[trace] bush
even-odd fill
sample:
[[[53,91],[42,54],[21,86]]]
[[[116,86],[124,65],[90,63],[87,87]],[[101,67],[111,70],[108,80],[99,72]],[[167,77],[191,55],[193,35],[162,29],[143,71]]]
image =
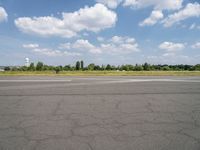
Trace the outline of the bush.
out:
[[[6,71],[10,71],[12,69],[8,66],[3,69]]]

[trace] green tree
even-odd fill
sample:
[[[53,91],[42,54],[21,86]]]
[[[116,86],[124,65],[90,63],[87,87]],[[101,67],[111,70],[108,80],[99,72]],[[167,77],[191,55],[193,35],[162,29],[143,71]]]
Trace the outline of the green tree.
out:
[[[194,70],[199,71],[200,71],[200,64],[198,64],[194,66]]]
[[[34,63],[31,63],[29,67],[28,66],[28,70],[33,71],[35,71],[35,68]]]
[[[128,67],[128,71],[133,71],[134,70],[134,66],[132,65],[127,65]]]
[[[105,70],[105,67],[102,63],[101,70]]]
[[[61,67],[60,66],[56,66],[54,69],[57,75],[61,70]]]
[[[107,64],[106,69],[107,70],[112,70],[112,68],[110,64]]]
[[[143,69],[144,68],[140,65],[136,64],[135,69],[135,71],[142,71]]]
[[[127,65],[122,65],[120,70],[123,71],[128,71],[129,70]]]
[[[63,70],[68,71],[72,70],[71,69],[71,66],[69,65],[65,65],[63,68]]]
[[[13,66],[11,70],[14,71],[18,71],[20,69],[15,66],[14,67]]]
[[[26,66],[22,66],[21,68],[20,66],[20,71],[28,71],[28,67]]]
[[[81,63],[81,68],[83,71],[84,67],[84,63],[82,59],[80,63]]]
[[[3,69],[6,71],[10,71],[12,69],[8,66],[7,66]]]
[[[166,65],[167,66],[163,66],[162,69],[164,71],[169,71],[170,69],[170,67]]]
[[[60,71],[63,71],[63,66],[61,65],[57,67],[61,68],[60,69]]]
[[[99,65],[95,65],[94,68],[94,70],[101,70],[101,67]]]
[[[43,65],[42,70],[47,71],[45,70],[50,70],[50,66],[46,65]]]
[[[150,70],[150,66],[146,61],[143,66],[143,68],[145,71],[149,71]]]
[[[93,63],[88,65],[88,70],[94,70],[95,64]]]
[[[42,62],[38,62],[36,66],[36,70],[38,71],[42,71],[43,69],[44,64]]]
[[[80,70],[80,62],[78,60],[76,63],[76,67],[75,65],[76,69],[76,70]]]
[[[135,70],[134,69],[134,66],[129,64],[130,65],[122,65],[120,68],[120,70],[131,71]]]

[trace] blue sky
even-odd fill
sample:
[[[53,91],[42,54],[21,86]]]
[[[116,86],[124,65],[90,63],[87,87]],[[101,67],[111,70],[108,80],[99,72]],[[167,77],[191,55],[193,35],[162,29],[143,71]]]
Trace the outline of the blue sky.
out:
[[[23,65],[27,57],[33,62],[42,61],[47,64],[54,65],[74,64],[75,60],[83,60],[87,63],[106,64],[110,63],[114,65],[123,64],[131,64],[147,62],[153,64],[195,64],[200,63],[200,0],[119,0],[58,0],[17,0],[0,0],[0,65]]]

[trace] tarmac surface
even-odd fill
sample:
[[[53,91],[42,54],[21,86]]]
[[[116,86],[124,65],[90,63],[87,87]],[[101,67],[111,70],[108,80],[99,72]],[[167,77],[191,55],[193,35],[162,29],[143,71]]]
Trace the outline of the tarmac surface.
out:
[[[40,77],[25,77],[0,77],[0,150],[200,150],[200,77]]]

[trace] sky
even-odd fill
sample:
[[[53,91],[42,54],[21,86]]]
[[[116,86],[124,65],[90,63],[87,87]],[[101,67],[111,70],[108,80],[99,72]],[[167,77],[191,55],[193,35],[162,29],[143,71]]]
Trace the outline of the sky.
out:
[[[145,62],[153,64],[200,64],[200,0],[72,0],[0,0],[0,66],[5,65],[24,65],[25,58],[29,58],[31,62],[35,62],[41,61],[49,65],[58,65],[73,64],[78,60],[82,60],[86,63],[121,65],[124,64],[141,64]]]

